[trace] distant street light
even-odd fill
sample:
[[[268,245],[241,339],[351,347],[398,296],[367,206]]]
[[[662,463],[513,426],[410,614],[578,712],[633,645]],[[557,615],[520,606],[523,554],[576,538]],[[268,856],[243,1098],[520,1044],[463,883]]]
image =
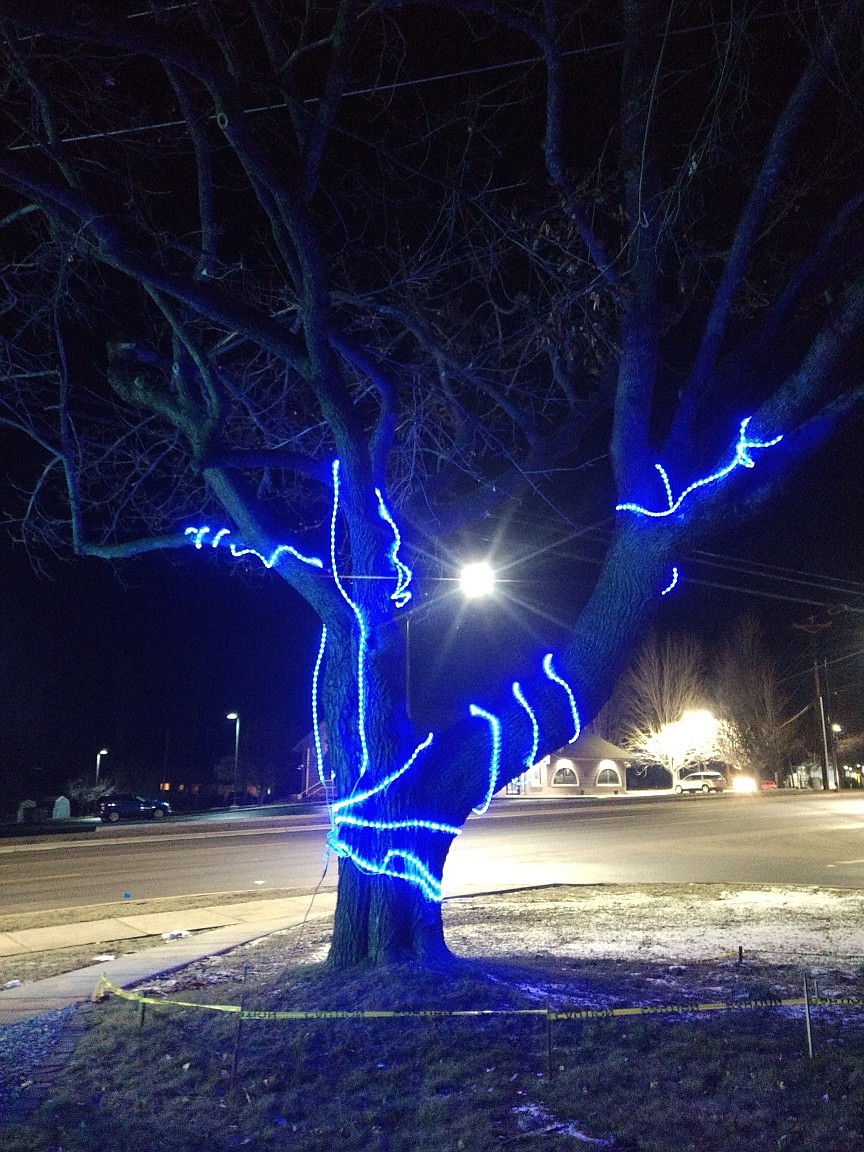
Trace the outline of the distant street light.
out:
[[[239,714],[235,712],[228,713],[226,718],[234,721],[235,727],[234,750],[233,783],[233,801],[231,807],[234,808],[238,807],[237,798],[238,776],[239,730],[240,732],[240,718]]]
[[[108,755],[108,750],[104,748],[97,753],[96,760],[96,784],[98,784],[99,780],[101,764],[101,757]]]
[[[493,591],[496,581],[495,572],[487,561],[478,561],[467,564],[462,568],[460,576],[460,587],[464,595],[470,599],[481,597],[489,594]]]

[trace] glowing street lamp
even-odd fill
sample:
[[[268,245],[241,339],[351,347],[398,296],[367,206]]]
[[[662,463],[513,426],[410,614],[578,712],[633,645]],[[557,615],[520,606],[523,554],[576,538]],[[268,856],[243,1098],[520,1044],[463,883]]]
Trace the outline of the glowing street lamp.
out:
[[[96,771],[95,780],[98,785],[99,780],[102,757],[108,755],[108,750],[104,748],[99,750],[96,757]]]
[[[464,596],[469,599],[474,599],[490,594],[494,589],[496,580],[495,573],[487,561],[478,561],[467,564],[462,568],[460,576],[460,587]]]
[[[238,770],[239,737],[240,725],[240,718],[239,714],[235,712],[228,713],[226,718],[234,721],[235,727],[234,752],[233,781],[233,799],[232,808],[238,807],[237,800]]]

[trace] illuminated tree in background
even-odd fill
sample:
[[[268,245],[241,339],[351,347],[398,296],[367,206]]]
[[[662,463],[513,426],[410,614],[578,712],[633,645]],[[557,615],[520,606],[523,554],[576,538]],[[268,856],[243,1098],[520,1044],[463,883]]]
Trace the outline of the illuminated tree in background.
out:
[[[860,395],[855,346],[864,310],[860,223],[861,3],[838,3],[751,20],[747,2],[706,21],[703,6],[633,0],[576,7],[562,0],[273,4],[266,0],[69,5],[1,0],[4,66],[0,184],[5,186],[2,421],[41,452],[19,515],[23,539],[113,559],[159,549],[209,549],[268,567],[318,612],[324,630],[314,676],[314,716],[326,721],[332,760],[332,842],[341,856],[333,962],[445,954],[437,896],[447,848],[469,814],[538,755],[565,744],[606,699],[631,649],[695,543],[759,510],[787,470],[845,418]],[[576,605],[568,640],[524,667],[502,669],[499,692],[465,702],[462,718],[442,731],[417,730],[406,708],[402,614],[415,581],[445,572],[448,549],[519,504],[538,523],[578,516],[587,461],[602,456],[614,529],[594,591]]]
[[[616,741],[623,744],[644,762],[657,762],[669,771],[675,783],[675,774],[712,756],[713,750],[706,751],[706,746],[715,740],[716,732],[705,738],[705,725],[692,722],[692,717],[704,715],[710,706],[704,649],[698,639],[690,634],[669,633],[661,635],[653,628],[635,652],[603,713]],[[684,723],[685,715],[691,722]]]

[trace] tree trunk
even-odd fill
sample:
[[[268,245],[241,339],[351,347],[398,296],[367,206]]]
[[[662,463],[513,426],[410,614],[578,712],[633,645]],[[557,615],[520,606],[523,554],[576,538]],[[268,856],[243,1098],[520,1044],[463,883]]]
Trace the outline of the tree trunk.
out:
[[[333,935],[328,961],[334,967],[345,968],[362,963],[388,963],[412,961],[428,966],[441,966],[451,963],[453,958],[444,941],[440,904],[427,898],[417,886],[391,877],[369,875],[359,869],[351,860],[343,858],[339,862],[338,896]]]

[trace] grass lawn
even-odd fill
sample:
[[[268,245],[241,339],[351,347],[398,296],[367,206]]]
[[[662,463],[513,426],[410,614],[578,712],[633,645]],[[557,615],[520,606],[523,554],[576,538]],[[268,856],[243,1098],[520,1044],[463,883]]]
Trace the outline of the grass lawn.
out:
[[[47,1102],[27,1123],[2,1134],[3,1152],[221,1152],[239,1148],[324,1152],[484,1152],[493,1148],[539,1150],[609,1148],[621,1152],[817,1152],[861,1152],[864,1140],[864,1015],[856,1009],[817,1009],[813,1016],[814,1059],[808,1058],[803,1011],[768,1007],[686,1016],[639,1016],[554,1022],[551,1066],[545,1017],[515,1016],[244,1021],[239,1034],[233,1015],[161,1004],[147,1007],[142,1023],[135,1005],[112,996],[94,1009],[93,1024]],[[621,956],[491,955],[497,937],[494,910],[486,906],[476,914],[486,926],[487,955],[476,952],[449,971],[431,972],[409,967],[334,975],[320,963],[327,943],[322,924],[308,924],[302,936],[278,934],[149,983],[148,996],[276,1011],[599,1008],[801,996],[802,966],[725,958],[674,963]],[[859,969],[822,968],[818,976],[820,994],[861,997],[864,985]]]

